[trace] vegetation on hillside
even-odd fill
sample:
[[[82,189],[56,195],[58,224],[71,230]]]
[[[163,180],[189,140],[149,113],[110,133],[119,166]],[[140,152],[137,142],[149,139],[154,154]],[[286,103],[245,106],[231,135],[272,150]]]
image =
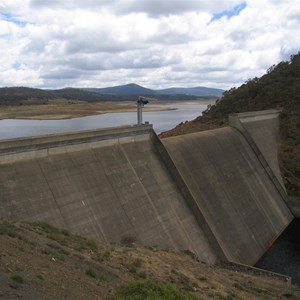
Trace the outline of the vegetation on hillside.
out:
[[[62,102],[71,103],[80,101],[81,102],[95,102],[128,101],[136,101],[139,96],[148,96],[163,101],[174,101],[197,100],[203,100],[214,101],[217,97],[213,95],[206,95],[200,96],[176,94],[139,94],[102,94],[91,89],[67,88],[56,90],[48,90],[23,87],[6,87],[4,88],[0,88],[0,104],[46,104],[56,102]]]
[[[209,266],[201,262],[189,251],[178,252],[159,249],[154,247],[141,247],[126,239],[122,245],[103,244],[99,241],[89,239],[73,234],[66,230],[53,227],[45,223],[32,223],[16,222],[0,219],[0,299],[87,299],[105,299],[116,300],[120,299],[145,300],[163,299],[167,300],[184,299],[188,300],[213,299],[235,300],[242,299],[300,299],[299,287],[286,282],[286,277],[272,276],[268,273],[235,266]]]
[[[282,176],[289,195],[300,197],[300,91],[300,52],[296,55],[291,56],[290,60],[282,62],[269,68],[266,74],[259,78],[250,79],[238,88],[233,88],[225,92],[221,98],[217,100],[216,105],[209,106],[203,115],[192,121],[178,126],[173,130],[162,135],[164,137],[216,128],[228,125],[228,115],[234,113],[263,110],[268,109],[278,109],[281,111],[280,120],[280,144],[279,155],[281,166]]]
[[[169,284],[159,282],[152,280],[136,280],[123,285],[119,286],[114,296],[107,299],[110,300],[165,300],[167,299],[174,300],[178,299],[183,300],[202,300],[201,299],[188,292],[179,290],[176,286]]]
[[[72,88],[68,88],[57,90],[45,90],[33,88],[23,87],[6,87],[4,88],[0,88],[0,104],[6,104],[33,103],[37,103],[44,104],[49,102],[58,101],[63,101],[67,102],[72,101],[82,101],[86,102],[105,101],[119,101],[123,99],[117,96],[111,95],[112,96],[98,94],[93,92]]]

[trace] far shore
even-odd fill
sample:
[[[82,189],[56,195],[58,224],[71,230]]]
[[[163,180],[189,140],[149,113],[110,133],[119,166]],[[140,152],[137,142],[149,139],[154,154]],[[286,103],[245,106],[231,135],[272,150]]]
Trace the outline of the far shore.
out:
[[[87,116],[98,115],[107,113],[122,112],[132,112],[136,111],[136,106],[135,102],[131,102],[100,102],[94,103],[91,102],[87,103],[83,102],[61,103],[33,104],[16,104],[12,105],[4,104],[0,104],[0,119],[21,119],[44,120],[52,120],[76,118]],[[214,103],[214,101],[206,101],[198,100],[196,101],[159,101],[151,103],[148,105],[144,106],[143,111],[148,112],[174,110],[174,108],[168,107],[168,105],[185,104],[185,105],[196,104],[203,104],[205,105]]]

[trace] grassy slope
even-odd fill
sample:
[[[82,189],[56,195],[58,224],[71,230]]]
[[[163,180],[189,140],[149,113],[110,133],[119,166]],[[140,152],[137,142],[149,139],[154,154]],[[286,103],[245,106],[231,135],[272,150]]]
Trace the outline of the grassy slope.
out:
[[[119,285],[133,280],[150,279],[163,283],[174,284],[182,291],[186,291],[200,299],[299,299],[298,286],[293,286],[276,277],[217,266],[209,266],[196,260],[190,252],[180,253],[152,248],[141,247],[130,244],[118,246],[114,245],[107,245],[72,234],[65,230],[60,230],[43,223],[17,223],[0,219],[0,298],[7,299],[102,299],[114,294]]]
[[[228,125],[228,115],[232,113],[263,110],[273,108],[281,110],[280,125],[280,142],[279,155],[282,174],[288,193],[293,196],[300,196],[300,148],[299,144],[300,140],[300,53],[291,57],[291,61],[279,63],[277,66],[272,66],[264,76],[250,80],[238,88],[234,88],[225,92],[222,98],[218,100],[216,104],[208,108],[204,115],[190,122],[178,126],[173,130],[162,135],[165,137],[205,130]]]

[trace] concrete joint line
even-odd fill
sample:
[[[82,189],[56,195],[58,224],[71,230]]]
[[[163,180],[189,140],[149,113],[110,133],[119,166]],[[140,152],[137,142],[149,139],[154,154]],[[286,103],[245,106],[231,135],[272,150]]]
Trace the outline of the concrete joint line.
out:
[[[178,188],[181,192],[187,204],[195,218],[198,224],[205,234],[208,240],[212,247],[215,251],[218,258],[222,261],[227,259],[227,257],[213,232],[208,223],[200,208],[188,187],[182,175],[176,166],[170,155],[168,151],[161,141],[153,131],[151,136],[155,147],[157,151],[160,155],[167,169],[170,173],[174,181]],[[207,226],[203,226],[204,223]]]

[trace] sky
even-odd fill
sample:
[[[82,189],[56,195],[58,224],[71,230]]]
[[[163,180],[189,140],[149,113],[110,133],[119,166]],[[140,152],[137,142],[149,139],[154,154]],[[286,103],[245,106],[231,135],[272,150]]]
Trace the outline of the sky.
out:
[[[0,0],[0,87],[13,86],[24,86],[40,88],[89,87],[104,87],[135,83],[148,88],[157,89],[173,87],[191,87],[202,86],[226,89],[239,86],[250,78],[262,76],[269,67],[289,58],[300,51],[300,0],[108,0]]]

